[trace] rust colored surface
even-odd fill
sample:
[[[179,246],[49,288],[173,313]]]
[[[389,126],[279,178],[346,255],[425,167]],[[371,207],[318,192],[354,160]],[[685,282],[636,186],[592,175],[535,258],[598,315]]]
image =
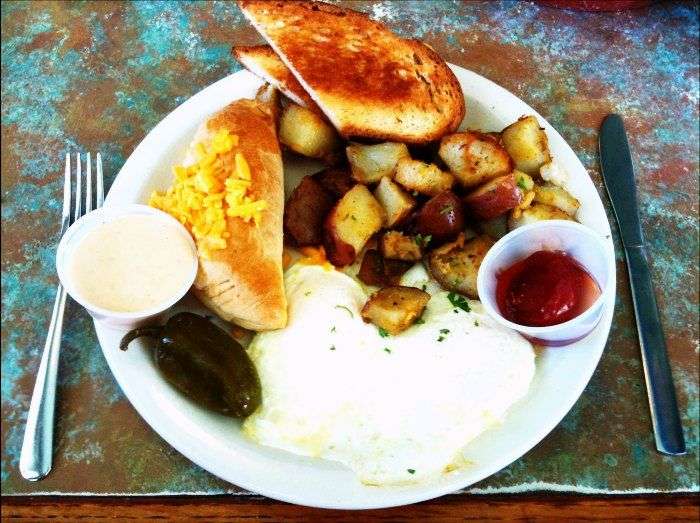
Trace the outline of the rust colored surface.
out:
[[[254,44],[260,41],[233,2],[5,2],[2,13],[2,494],[87,492],[97,494],[244,493],[193,465],[154,433],[127,402],[106,365],[87,314],[73,303],[67,307],[59,383],[54,472],[38,484],[22,481],[17,468],[24,423],[55,292],[54,254],[59,224],[63,167],[61,160],[67,148],[102,152],[110,181],[139,141],[168,113],[199,90],[240,68],[230,55],[231,44]],[[603,196],[596,150],[598,128],[605,113],[618,112],[625,118],[638,175],[640,202],[689,451],[684,457],[661,456],[654,450],[628,283],[617,235],[618,297],[612,332],[600,365],[579,401],[556,429],[522,459],[468,490],[475,493],[506,493],[554,490],[585,493],[698,491],[698,12],[694,2],[660,3],[621,13],[589,13],[554,9],[530,2],[352,2],[402,35],[423,39],[446,59],[499,83],[541,112],[575,150]]]

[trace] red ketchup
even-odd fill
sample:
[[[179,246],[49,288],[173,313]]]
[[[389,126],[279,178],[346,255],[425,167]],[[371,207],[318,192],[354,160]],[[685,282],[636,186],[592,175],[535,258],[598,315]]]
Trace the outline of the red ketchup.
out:
[[[519,261],[497,274],[496,298],[501,314],[510,321],[520,325],[536,327],[556,325],[572,319],[588,309],[595,301],[601,293],[599,285],[580,263],[563,251],[543,251],[538,251]]]

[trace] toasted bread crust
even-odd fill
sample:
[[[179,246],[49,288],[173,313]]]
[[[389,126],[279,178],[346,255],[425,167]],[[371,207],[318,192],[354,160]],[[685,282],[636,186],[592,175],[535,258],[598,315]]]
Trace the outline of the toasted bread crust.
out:
[[[315,111],[319,114],[323,114],[316,104],[289,69],[270,46],[264,45],[256,46],[233,46],[232,51],[233,56],[245,67],[254,74],[260,77],[271,84],[296,103]]]
[[[271,108],[257,101],[242,99],[234,102],[208,119],[197,133],[194,143],[209,139],[220,129],[224,128],[239,136],[238,149],[248,162],[252,174],[251,197],[255,200],[266,200],[268,207],[263,213],[259,225],[234,217],[227,218],[228,246],[222,250],[213,251],[210,260],[200,258],[199,269],[193,291],[201,301],[224,319],[253,330],[277,329],[285,326],[287,321],[286,300],[283,282],[282,257],[283,244],[282,223],[284,201],[282,161]]]
[[[362,137],[421,144],[435,140],[457,128],[465,114],[464,99],[458,81],[444,61],[430,48],[418,41],[402,39],[362,13],[328,4],[307,0],[291,2],[255,0],[238,0],[244,14],[268,42],[341,134],[347,138]]]

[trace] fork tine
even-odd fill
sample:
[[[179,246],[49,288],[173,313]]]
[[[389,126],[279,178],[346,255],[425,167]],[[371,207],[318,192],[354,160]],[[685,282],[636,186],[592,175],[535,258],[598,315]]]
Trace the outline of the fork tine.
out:
[[[99,151],[96,155],[96,208],[102,207],[104,200],[104,184],[101,153]]]
[[[86,176],[85,199],[85,212],[88,213],[93,210],[93,204],[92,175],[91,158],[91,154],[89,151],[86,155]]]
[[[76,153],[77,160],[76,177],[76,191],[75,200],[74,217],[74,221],[76,221],[80,218],[82,213],[81,209],[82,189],[82,178],[81,157],[80,153]]]
[[[70,163],[70,153],[66,153],[65,164],[63,198],[62,221],[62,226],[67,226],[67,224],[70,220],[71,194],[71,186]]]

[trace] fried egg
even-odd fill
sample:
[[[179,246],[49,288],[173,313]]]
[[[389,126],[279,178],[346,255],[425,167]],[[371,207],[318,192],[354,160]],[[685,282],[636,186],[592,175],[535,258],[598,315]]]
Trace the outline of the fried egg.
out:
[[[337,461],[352,469],[363,483],[373,485],[395,485],[427,481],[462,465],[460,450],[483,431],[502,420],[508,408],[525,395],[535,372],[533,348],[525,339],[488,318],[477,301],[470,301],[471,312],[454,305],[446,292],[434,288],[421,322],[395,336],[383,336],[374,325],[364,323],[359,314],[368,294],[355,279],[332,268],[297,264],[289,269],[284,277],[289,307],[289,323],[284,329],[256,334],[248,350],[258,370],[263,388],[263,404],[243,425],[244,435],[261,444],[301,455]],[[428,276],[415,270],[409,275],[414,282]]]

